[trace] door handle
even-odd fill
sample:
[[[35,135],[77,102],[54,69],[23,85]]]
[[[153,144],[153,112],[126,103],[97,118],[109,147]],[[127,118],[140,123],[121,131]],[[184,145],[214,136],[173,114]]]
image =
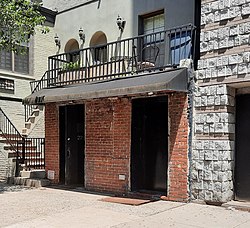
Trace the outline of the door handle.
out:
[[[69,151],[68,149],[66,154],[69,159],[70,156],[70,149]]]

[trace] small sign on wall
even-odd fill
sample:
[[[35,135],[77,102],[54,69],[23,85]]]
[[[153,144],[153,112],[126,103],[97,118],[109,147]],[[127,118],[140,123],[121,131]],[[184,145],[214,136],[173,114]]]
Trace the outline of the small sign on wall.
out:
[[[47,178],[51,180],[54,180],[55,175],[55,171],[51,170],[48,170],[47,174]]]

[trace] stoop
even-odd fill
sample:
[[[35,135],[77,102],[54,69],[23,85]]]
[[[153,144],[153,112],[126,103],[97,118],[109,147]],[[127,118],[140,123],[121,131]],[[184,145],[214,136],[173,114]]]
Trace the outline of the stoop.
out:
[[[50,181],[47,179],[46,178],[46,174],[45,170],[32,170],[28,171],[22,170],[24,171],[20,171],[20,177],[9,177],[8,180],[8,184],[21,185],[29,187],[42,187],[50,185]]]

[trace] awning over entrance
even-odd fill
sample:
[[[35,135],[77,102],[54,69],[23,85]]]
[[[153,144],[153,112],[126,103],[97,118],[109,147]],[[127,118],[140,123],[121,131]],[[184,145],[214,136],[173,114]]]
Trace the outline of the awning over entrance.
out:
[[[176,69],[172,69],[168,71],[160,71],[155,73],[134,75],[130,77],[127,76],[108,80],[103,80],[85,83],[64,86],[62,87],[55,87],[41,90],[30,95],[23,100],[23,104],[41,104],[53,102],[70,101],[75,100],[100,98],[130,95],[134,95],[139,94],[152,92],[171,91],[187,92],[188,82],[188,72],[187,68],[180,68]]]

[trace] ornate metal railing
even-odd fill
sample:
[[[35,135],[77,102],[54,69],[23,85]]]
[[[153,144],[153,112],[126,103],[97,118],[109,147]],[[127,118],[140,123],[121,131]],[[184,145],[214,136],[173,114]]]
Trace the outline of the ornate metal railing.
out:
[[[21,135],[14,125],[1,108],[0,109],[0,129],[1,137],[5,138],[8,150],[13,151],[15,155],[13,156],[16,158],[16,162],[17,168],[19,163],[21,163],[25,164],[27,168],[35,168],[33,169],[41,168],[45,168],[45,157],[44,142],[45,142],[44,138],[26,138]],[[12,154],[8,156],[13,157]]]
[[[37,91],[43,88],[47,88],[67,85],[77,83],[82,83],[92,81],[110,79],[135,74],[152,72],[153,71],[164,70],[170,67],[175,67],[179,65],[181,59],[194,58],[196,30],[192,24],[181,26],[167,30],[139,36],[108,43],[102,45],[86,48],[71,52],[56,55],[49,57],[49,69],[39,82],[32,82],[33,92]]]

